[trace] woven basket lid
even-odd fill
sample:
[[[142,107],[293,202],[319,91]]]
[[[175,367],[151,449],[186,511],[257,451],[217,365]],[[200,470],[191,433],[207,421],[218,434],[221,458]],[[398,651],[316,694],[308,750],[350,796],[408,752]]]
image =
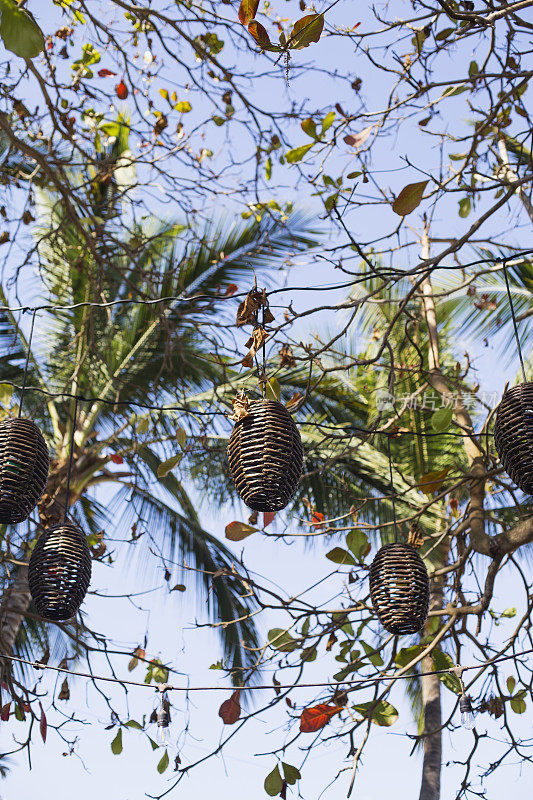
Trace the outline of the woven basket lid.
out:
[[[0,524],[14,524],[25,521],[42,497],[48,477],[49,457],[47,446],[39,428],[32,420],[12,418],[0,421]]]
[[[416,633],[423,627],[427,617],[429,605],[429,579],[426,567],[418,552],[412,545],[403,543],[394,543],[383,546],[376,555],[372,563],[369,576],[371,597],[374,608],[383,627],[389,632],[396,635]]]
[[[92,562],[85,534],[77,527],[69,522],[53,526],[45,531],[38,540],[34,548],[30,559],[28,577],[31,595],[38,612],[43,617],[50,620],[67,620],[75,615],[85,597],[90,582]]]
[[[227,454],[230,469],[238,494],[248,507],[256,511],[271,512],[278,511],[284,508],[296,492],[302,471],[303,459],[303,451],[300,434],[291,415],[281,403],[271,400],[262,399],[250,401],[247,415],[236,422],[228,443]]]
[[[508,475],[521,490],[533,496],[533,383],[526,382],[517,385],[508,390],[503,396],[497,411],[494,433],[495,437],[495,445],[502,464]]]

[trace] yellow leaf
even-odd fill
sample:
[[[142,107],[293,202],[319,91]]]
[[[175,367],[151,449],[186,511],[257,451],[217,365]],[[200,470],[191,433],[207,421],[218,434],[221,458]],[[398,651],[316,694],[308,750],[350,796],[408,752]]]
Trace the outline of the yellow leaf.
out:
[[[433,471],[426,474],[421,478],[417,488],[421,489],[426,494],[430,496],[436,492],[441,488],[445,478],[451,468],[449,467],[442,470]]]

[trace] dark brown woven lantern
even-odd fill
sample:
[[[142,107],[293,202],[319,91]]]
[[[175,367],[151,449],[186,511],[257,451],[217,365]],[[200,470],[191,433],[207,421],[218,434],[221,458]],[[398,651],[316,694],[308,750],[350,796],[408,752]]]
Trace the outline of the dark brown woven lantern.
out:
[[[429,603],[429,578],[424,562],[413,545],[404,543],[394,543],[383,546],[376,555],[370,568],[370,590],[373,606],[383,627],[390,633],[398,635],[415,633],[422,628],[427,618]]]
[[[273,512],[283,509],[295,493],[301,475],[303,460],[303,450],[300,435],[291,415],[281,403],[265,399],[251,401],[246,403],[246,414],[237,421],[230,437],[227,452],[230,469],[238,494],[248,507],[256,511]]]
[[[40,430],[32,420],[20,418],[13,418],[0,421],[0,524],[14,524],[25,521],[42,497],[48,477],[49,457],[47,446]]]
[[[533,494],[533,382],[523,382],[506,391],[502,398],[497,412],[494,432],[495,436],[495,445],[502,464],[508,475],[521,490],[529,494]]]
[[[63,523],[47,529],[38,540],[30,558],[28,580],[33,601],[40,615],[49,620],[66,620],[74,616],[84,599],[89,585],[91,574],[91,556],[85,535],[78,527],[69,523]]]

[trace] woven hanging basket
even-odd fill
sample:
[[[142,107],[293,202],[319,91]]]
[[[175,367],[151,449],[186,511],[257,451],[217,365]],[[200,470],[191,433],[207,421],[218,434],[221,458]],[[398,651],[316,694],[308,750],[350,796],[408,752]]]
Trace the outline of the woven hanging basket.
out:
[[[230,469],[238,494],[251,510],[266,512],[275,512],[284,508],[296,492],[301,474],[303,461],[303,450],[300,435],[291,415],[280,402],[263,399],[249,402],[247,415],[235,423],[228,445],[227,452]]]
[[[40,615],[49,620],[67,620],[74,616],[84,599],[89,585],[91,574],[91,556],[85,535],[78,527],[68,522],[48,528],[39,538],[30,558],[28,577],[32,599]]]
[[[14,524],[25,521],[42,497],[48,477],[49,457],[47,446],[41,432],[36,424],[31,420],[13,418],[0,421],[0,524]]]
[[[376,555],[370,568],[370,590],[373,606],[383,627],[390,633],[398,635],[415,633],[422,628],[427,618],[429,603],[429,579],[426,567],[418,552],[412,545],[403,543],[394,543],[383,546]]]
[[[508,475],[521,490],[529,494],[533,494],[533,383],[526,382],[517,385],[508,390],[503,396],[497,411],[494,433],[495,437],[495,445],[502,464]]]

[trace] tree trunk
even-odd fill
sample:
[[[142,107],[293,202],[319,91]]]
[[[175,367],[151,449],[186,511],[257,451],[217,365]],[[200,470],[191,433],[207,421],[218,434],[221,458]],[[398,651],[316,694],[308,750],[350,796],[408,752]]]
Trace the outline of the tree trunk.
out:
[[[423,741],[424,755],[423,760],[422,779],[419,800],[440,800],[440,787],[442,752],[442,735],[441,726],[442,722],[441,707],[441,683],[437,675],[429,675],[421,677],[424,727],[423,732],[424,736]],[[441,578],[438,582],[432,579],[431,583],[430,610],[442,608],[443,594],[443,582]],[[422,660],[422,672],[428,672],[435,668],[430,654]]]
[[[4,594],[0,610],[0,644],[3,652],[12,653],[15,640],[19,629],[30,602],[31,597],[28,582],[28,568],[24,566],[17,566],[11,582]]]
[[[31,600],[31,595],[28,582],[28,566],[17,565],[12,572],[11,577],[5,577],[3,589],[3,595],[0,607],[0,653],[12,654],[17,636],[21,625],[28,610]],[[53,476],[49,482],[38,508],[41,524],[45,526],[58,523],[62,518],[65,499],[64,493],[60,492],[58,497],[50,497],[49,486],[55,482]],[[11,670],[11,662],[0,662],[0,670],[2,677],[9,674]]]

